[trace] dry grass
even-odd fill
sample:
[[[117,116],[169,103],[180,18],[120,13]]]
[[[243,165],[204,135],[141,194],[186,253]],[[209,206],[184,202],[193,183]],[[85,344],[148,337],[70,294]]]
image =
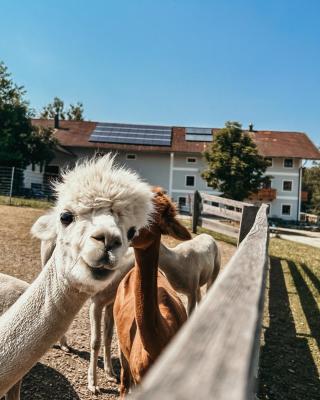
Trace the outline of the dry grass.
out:
[[[6,196],[0,196],[0,205],[9,205],[21,207],[27,207],[43,209],[49,208],[51,207],[53,203],[45,200],[29,199],[28,199],[21,197],[12,197],[10,200],[10,197]]]

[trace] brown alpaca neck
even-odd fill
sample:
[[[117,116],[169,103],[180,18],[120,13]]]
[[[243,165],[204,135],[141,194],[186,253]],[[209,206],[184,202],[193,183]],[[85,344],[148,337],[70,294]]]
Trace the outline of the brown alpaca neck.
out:
[[[147,249],[135,249],[135,256],[136,260],[135,269],[135,284],[134,288],[135,304],[135,317],[140,336],[145,350],[149,353],[152,358],[156,358],[160,352],[159,344],[161,340],[161,332],[162,318],[159,310],[157,282],[158,266],[160,239],[160,235]]]

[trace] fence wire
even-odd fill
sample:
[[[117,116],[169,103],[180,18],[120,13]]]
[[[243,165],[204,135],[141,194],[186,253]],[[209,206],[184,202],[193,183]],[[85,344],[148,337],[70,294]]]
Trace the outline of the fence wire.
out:
[[[58,179],[60,175],[51,173],[33,171],[30,169],[24,169],[13,167],[8,167],[0,166],[0,194],[1,196],[16,197],[45,200],[49,201],[53,199],[54,195],[51,183]]]

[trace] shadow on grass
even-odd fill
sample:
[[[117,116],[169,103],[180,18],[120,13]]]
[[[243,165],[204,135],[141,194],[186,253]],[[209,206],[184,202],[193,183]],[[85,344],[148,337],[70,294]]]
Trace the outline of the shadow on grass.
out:
[[[310,269],[307,265],[303,264],[301,264],[302,268],[306,274],[312,282],[315,287],[320,294],[320,281],[317,277]]]
[[[316,366],[311,354],[307,339],[305,337],[297,336],[285,281],[283,267],[279,258],[271,257],[270,262],[269,299],[269,309],[270,323],[265,332],[265,345],[261,348],[260,359],[259,388],[259,399],[288,400],[299,400],[303,399],[314,400],[319,399],[320,384]],[[308,301],[308,314],[317,310],[310,298],[310,292],[296,266],[290,261],[288,264],[302,305],[305,311],[304,303]],[[317,314],[318,322],[320,316]]]
[[[288,265],[296,288],[300,299],[301,304],[311,332],[311,334],[315,339],[319,348],[320,348],[320,315],[318,306],[316,301],[311,291],[297,267],[295,263],[291,261],[288,261]],[[310,278],[312,276],[311,281],[319,286],[319,280],[307,266],[304,266],[304,271],[308,271],[307,274]]]
[[[80,400],[80,399],[73,387],[66,377],[61,374],[56,370],[40,363],[37,363],[23,380],[21,392],[21,398],[24,400],[48,400],[46,399],[55,400]]]

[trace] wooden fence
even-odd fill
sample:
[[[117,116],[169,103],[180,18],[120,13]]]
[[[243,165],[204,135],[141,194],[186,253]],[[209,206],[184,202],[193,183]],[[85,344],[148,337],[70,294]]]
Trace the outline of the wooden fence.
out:
[[[267,205],[262,205],[259,210],[249,232],[200,305],[148,373],[139,389],[133,393],[132,398],[136,400],[206,400],[210,399],[219,400],[253,400],[256,389],[256,379],[258,367],[258,362],[265,282],[268,260],[267,252],[268,238]]]
[[[252,204],[233,200],[220,197],[201,192],[196,191],[194,195],[193,208],[192,231],[197,234],[197,225],[238,239],[238,245],[245,238],[252,226],[259,208]],[[216,219],[209,218],[213,216],[240,222],[240,228],[223,223]]]

